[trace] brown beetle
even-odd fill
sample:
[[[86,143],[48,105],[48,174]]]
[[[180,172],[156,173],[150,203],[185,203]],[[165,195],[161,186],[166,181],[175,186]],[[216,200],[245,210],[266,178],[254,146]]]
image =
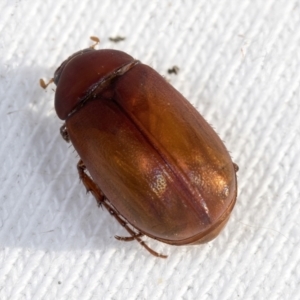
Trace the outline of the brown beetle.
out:
[[[151,68],[123,52],[109,49],[99,50],[88,48],[74,54],[62,63],[55,73],[53,81],[57,86],[55,97],[55,107],[58,117],[66,122],[61,129],[62,135],[66,141],[71,141],[81,159],[77,165],[80,177],[88,191],[92,192],[99,204],[104,206],[130,234],[130,237],[115,237],[121,240],[137,240],[151,253],[160,257],[166,257],[150,249],[140,238],[144,235],[168,244],[181,245],[205,243],[216,237],[228,220],[235,203],[237,194],[236,172],[238,168],[232,161],[223,143],[211,127],[188,101],[161,76]],[[92,177],[85,173],[86,168]],[[43,87],[47,86],[41,81]]]

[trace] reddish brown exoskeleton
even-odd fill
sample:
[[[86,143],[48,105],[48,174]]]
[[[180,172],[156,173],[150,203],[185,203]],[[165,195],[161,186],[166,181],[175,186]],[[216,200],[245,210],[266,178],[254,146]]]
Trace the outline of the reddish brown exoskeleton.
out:
[[[145,235],[170,245],[181,245],[205,243],[216,237],[228,220],[235,203],[237,194],[236,166],[232,161],[223,143],[211,127],[190,103],[161,76],[153,69],[123,52],[109,49],[99,50],[88,48],[73,54],[56,70],[53,81],[57,86],[55,97],[55,107],[58,117],[66,122],[61,130],[64,139],[71,142],[81,158],[78,167],[80,177],[87,189],[93,193],[99,203],[106,207],[130,234],[129,238],[116,237],[122,240],[136,240],[155,256],[166,257],[152,250],[140,238]],[[91,176],[87,175],[86,168]]]

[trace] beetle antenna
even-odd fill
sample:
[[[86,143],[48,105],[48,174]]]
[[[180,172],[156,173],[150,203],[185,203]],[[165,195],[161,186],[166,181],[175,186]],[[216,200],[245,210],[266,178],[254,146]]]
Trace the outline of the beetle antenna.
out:
[[[49,85],[54,82],[54,78],[51,78],[48,82],[47,84],[43,79],[41,79],[39,80],[40,86],[44,89],[46,89],[48,86]]]
[[[95,36],[91,36],[90,39],[95,43],[89,47],[95,49],[95,46],[99,44],[100,43],[100,39],[99,38]]]

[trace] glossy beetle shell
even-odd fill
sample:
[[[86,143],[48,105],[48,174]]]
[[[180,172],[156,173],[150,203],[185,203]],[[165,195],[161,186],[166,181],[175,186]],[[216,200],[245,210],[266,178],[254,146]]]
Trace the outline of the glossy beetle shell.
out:
[[[237,193],[236,169],[223,143],[211,127],[188,101],[154,70],[121,51],[85,49],[74,54],[61,65],[55,73],[54,80],[57,86],[55,104],[57,115],[66,122],[66,129],[71,142],[86,166],[94,181],[117,211],[135,228],[148,236],[169,244],[180,245],[207,242],[216,236],[226,223],[235,204]]]

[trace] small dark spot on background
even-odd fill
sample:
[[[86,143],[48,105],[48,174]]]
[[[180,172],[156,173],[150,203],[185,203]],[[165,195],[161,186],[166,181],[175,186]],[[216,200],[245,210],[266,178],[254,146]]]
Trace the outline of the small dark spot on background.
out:
[[[176,66],[171,67],[173,68],[168,69],[168,73],[170,74],[175,73],[173,74],[178,74],[179,70],[180,70],[178,66],[174,65]]]
[[[115,37],[109,37],[109,40],[113,42],[117,43],[126,39],[125,37],[117,36]]]
[[[61,284],[61,281],[58,281],[58,284]]]

